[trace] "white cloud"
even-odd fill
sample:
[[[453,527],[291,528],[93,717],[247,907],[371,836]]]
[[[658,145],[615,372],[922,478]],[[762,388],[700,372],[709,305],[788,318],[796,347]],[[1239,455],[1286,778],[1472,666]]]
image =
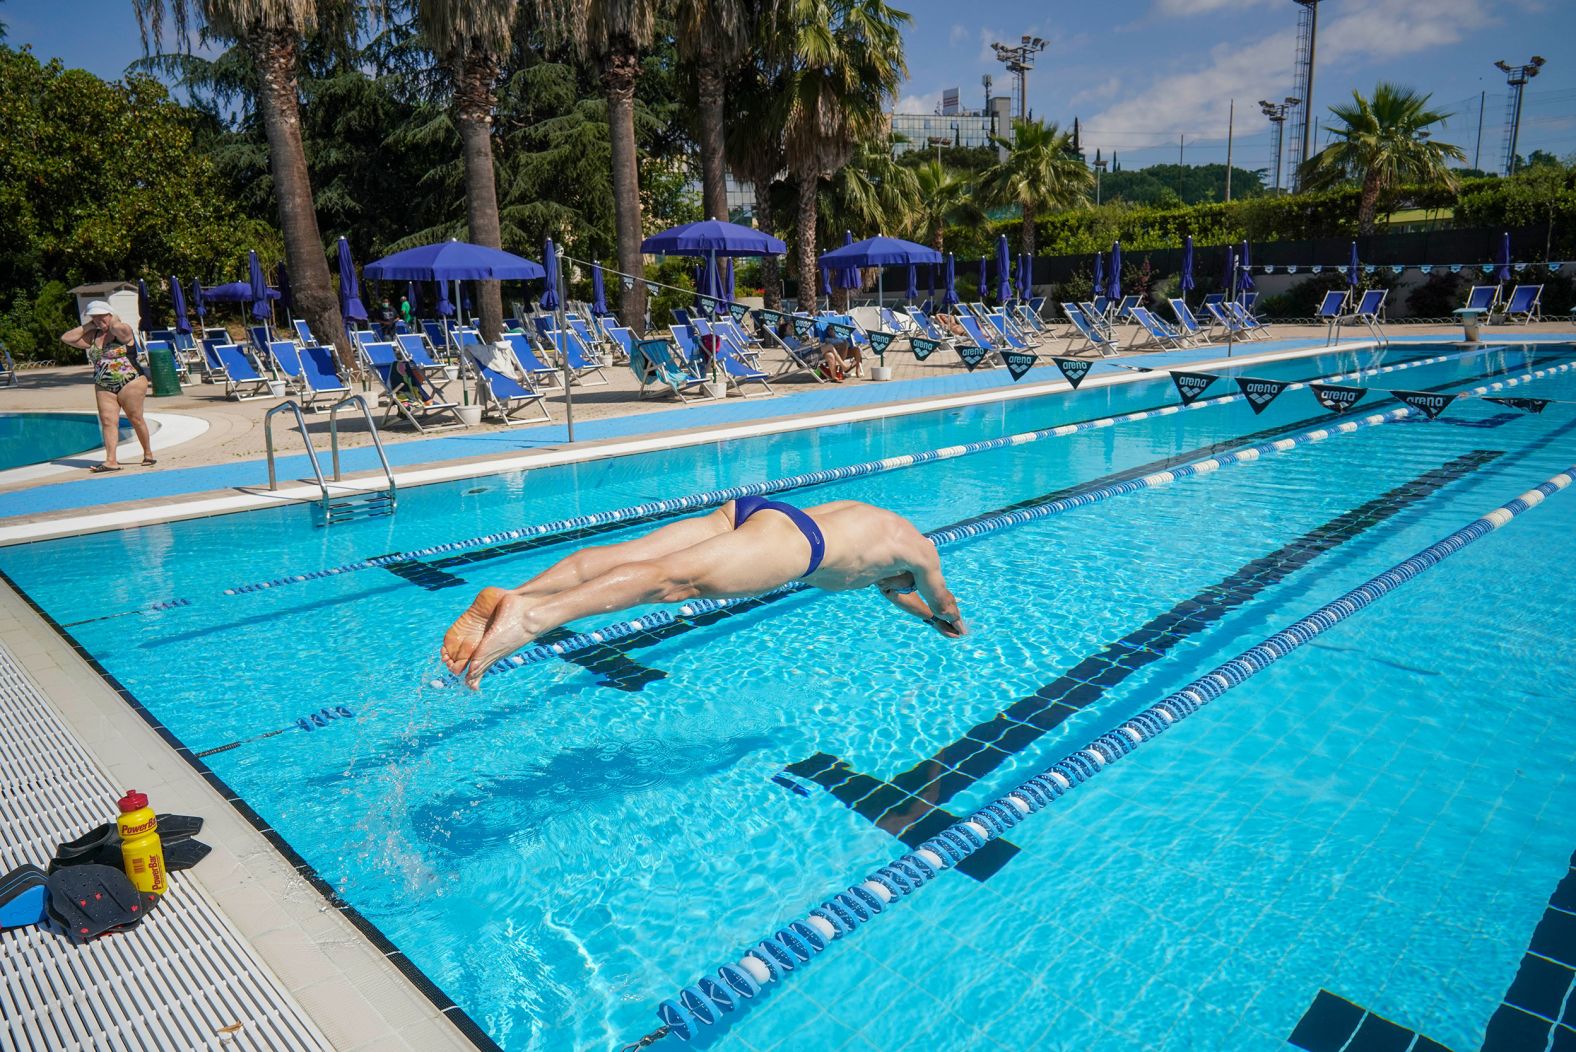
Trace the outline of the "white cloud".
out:
[[[1155,13],[1162,16],[1173,17],[1198,15],[1229,8],[1247,8],[1265,5],[1269,0],[1156,0]]]
[[[1246,43],[1215,46],[1202,69],[1177,75],[1159,74],[1148,86],[1135,91],[1085,122],[1085,141],[1092,146],[1114,143],[1120,148],[1140,134],[1224,135],[1229,99],[1236,98],[1239,130],[1258,98],[1278,98],[1290,92],[1296,32],[1289,28]],[[1342,15],[1321,20],[1318,45],[1319,76],[1316,109],[1322,113],[1326,102],[1333,99],[1328,74],[1334,68],[1407,55],[1459,42],[1492,21],[1487,0],[1368,0],[1364,4],[1342,8]],[[1204,4],[1225,4],[1234,0],[1197,0]]]
[[[949,34],[948,42],[950,46],[955,46],[967,42],[971,34],[969,28],[960,24],[954,24],[951,28]]]
[[[982,27],[979,31],[980,49],[977,60],[988,65],[997,63],[992,43],[997,41],[1001,41],[1005,38],[1001,32],[989,27]]]
[[[909,114],[933,114],[939,109],[943,92],[939,91],[901,96],[894,107],[894,112]]]

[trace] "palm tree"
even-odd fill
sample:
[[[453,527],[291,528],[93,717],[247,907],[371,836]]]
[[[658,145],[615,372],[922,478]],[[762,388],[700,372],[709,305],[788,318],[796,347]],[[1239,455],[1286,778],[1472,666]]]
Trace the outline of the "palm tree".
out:
[[[897,163],[893,158],[889,144],[883,140],[859,142],[846,163],[833,174],[824,190],[820,208],[825,214],[821,225],[823,231],[834,235],[844,229],[861,231],[867,234],[898,233],[907,227],[919,191],[914,169]]]
[[[789,0],[787,15],[792,51],[780,106],[789,168],[797,183],[798,205],[796,222],[800,308],[813,310],[816,305],[816,236],[819,182],[847,162],[857,143],[875,138],[884,131],[885,105],[906,76],[901,29],[911,18],[880,0]]]
[[[1307,161],[1303,169],[1304,185],[1312,189],[1355,180],[1360,186],[1358,216],[1359,232],[1364,235],[1373,233],[1380,194],[1404,183],[1441,184],[1454,191],[1459,181],[1445,163],[1450,160],[1465,161],[1464,151],[1455,145],[1432,140],[1428,127],[1452,115],[1427,108],[1431,96],[1382,81],[1368,100],[1354,90],[1352,103],[1329,107],[1343,125],[1329,129],[1337,139]]]
[[[752,23],[770,0],[677,0],[673,5],[678,53],[693,69],[697,84],[699,148],[702,173],[702,206],[706,218],[728,219],[724,133],[724,83],[738,63],[751,36]]]
[[[1021,251],[1031,255],[1035,252],[1036,220],[1042,212],[1068,209],[1086,203],[1093,184],[1093,175],[1074,150],[1071,134],[1060,130],[1056,124],[1033,120],[1015,120],[1012,140],[993,138],[993,144],[1007,152],[1005,159],[982,174],[980,189],[986,199],[1000,204],[1018,206],[1022,213]]]
[[[178,37],[187,42],[194,18],[212,36],[239,43],[250,53],[258,78],[255,102],[266,133],[274,193],[276,197],[295,302],[314,331],[333,341],[343,368],[357,372],[355,361],[344,338],[345,326],[331,280],[314,207],[309,171],[302,144],[297,59],[303,36],[315,30],[344,32],[354,15],[353,3],[323,4],[316,0],[131,0],[146,44],[159,42],[165,17],[172,17]]]
[[[944,249],[944,229],[949,226],[977,227],[986,220],[985,212],[975,203],[975,186],[969,179],[935,161],[923,163],[916,171],[916,191],[910,210],[909,235],[940,251]]]
[[[418,17],[429,47],[446,67],[452,83],[454,117],[461,138],[470,241],[493,248],[502,248],[492,141],[493,122],[500,57],[508,52],[518,3],[514,0],[418,0]],[[499,281],[480,281],[478,289],[482,338],[491,343],[501,338],[503,314]]]
[[[623,322],[643,334],[646,290],[643,280],[643,258],[640,247],[643,236],[634,119],[634,93],[641,66],[641,55],[652,44],[658,0],[585,0],[584,25],[578,39],[586,54],[594,61],[607,99],[617,251],[619,270],[637,279],[624,291],[621,303]]]
[[[787,158],[781,127],[773,118],[772,109],[782,86],[772,78],[762,64],[754,63],[743,69],[733,82],[732,109],[734,117],[725,127],[725,152],[729,167],[738,178],[751,184],[754,196],[754,222],[757,229],[776,234],[778,226],[772,205],[772,184],[786,168]],[[781,266],[778,257],[768,256],[761,259],[761,273],[765,304],[770,309],[780,309],[782,298]]]

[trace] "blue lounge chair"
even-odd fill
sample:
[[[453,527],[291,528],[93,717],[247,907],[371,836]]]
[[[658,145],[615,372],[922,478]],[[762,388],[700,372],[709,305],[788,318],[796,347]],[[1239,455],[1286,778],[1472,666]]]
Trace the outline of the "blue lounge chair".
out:
[[[1218,327],[1228,334],[1244,338],[1251,338],[1241,322],[1236,319],[1230,309],[1230,304],[1224,300],[1212,302],[1206,300],[1204,305],[1214,320],[1215,325],[1211,328]]]
[[[1115,321],[1121,321],[1130,317],[1133,308],[1139,305],[1140,299],[1139,295],[1128,295],[1118,303],[1114,311],[1114,317]]]
[[[293,322],[297,337],[299,342],[304,346],[315,346],[320,343],[315,337],[308,324],[305,320],[298,319]]]
[[[526,378],[534,386],[550,387],[561,386],[561,379],[558,370],[546,364],[538,357],[530,340],[525,333],[511,333],[505,335],[504,340],[508,345]],[[462,349],[472,345],[468,342],[462,344]]]
[[[748,397],[750,393],[744,388],[747,383],[758,383],[763,387],[768,395],[774,394],[769,384],[767,374],[744,360],[732,343],[724,339],[717,352],[716,359],[727,385],[739,391],[741,396]]]
[[[296,383],[306,409],[316,409],[318,400],[326,397],[336,399],[350,394],[350,388],[339,375],[338,365],[331,348],[319,346],[302,347],[293,341],[272,341],[270,347],[271,354],[282,370]]]
[[[928,314],[918,307],[910,307],[907,312],[922,336],[936,342],[942,346],[950,348],[955,340],[951,334],[943,333]]]
[[[16,386],[18,382],[16,365],[8,349],[3,342],[0,342],[0,382],[8,386]]]
[[[1470,289],[1468,299],[1465,305],[1465,309],[1477,310],[1486,312],[1490,312],[1499,303],[1500,285],[1491,286],[1474,286]]]
[[[996,342],[990,339],[980,327],[978,320],[970,314],[960,314],[957,319],[960,325],[968,334],[973,346],[987,352],[980,364],[989,367],[1001,364],[1000,352]]]
[[[1378,343],[1385,344],[1389,342],[1378,325],[1388,293],[1385,289],[1372,289],[1364,292],[1357,304],[1349,312],[1338,317],[1333,325],[1334,335],[1338,338],[1340,325],[1348,321],[1356,321],[1365,325]]]
[[[609,382],[600,363],[593,358],[575,331],[554,330],[549,335],[549,341],[561,361],[567,364],[571,381],[586,386],[603,385]],[[587,378],[593,374],[598,378],[593,381]]]
[[[1172,298],[1168,300],[1179,329],[1191,342],[1206,342],[1206,331],[1183,298]]]
[[[540,412],[543,423],[552,421],[543,394],[528,379],[492,367],[481,355],[485,347],[479,343],[464,346],[461,351],[476,373],[480,387],[485,395],[486,405],[497,413],[499,422],[507,426],[532,422],[517,415],[533,407]]]
[[[1087,301],[1077,304],[1085,320],[1090,326],[1101,333],[1108,342],[1115,346],[1116,342],[1116,336],[1114,328],[1105,313],[1097,308],[1101,300],[1091,302]]]
[[[448,331],[443,324],[435,320],[423,320],[420,324],[429,346],[435,354],[448,355],[451,351],[451,345]]]
[[[1171,328],[1146,308],[1136,305],[1130,309],[1130,316],[1141,329],[1129,346],[1131,348],[1139,346],[1143,342],[1151,342],[1163,349],[1178,349],[1185,346],[1184,338],[1180,332]]]
[[[240,345],[232,343],[216,343],[211,348],[222,372],[226,397],[240,401],[271,396],[268,379],[259,373]]]
[[[408,332],[397,335],[394,342],[406,359],[422,367],[429,380],[447,397],[446,389],[448,382],[456,377],[458,372],[457,367],[438,362],[431,354],[426,341],[422,335]]]
[[[1348,293],[1344,290],[1333,290],[1326,292],[1315,313],[1315,318],[1327,322],[1327,345],[1333,342],[1340,320],[1344,315],[1348,300]]]
[[[1030,352],[1030,343],[1023,333],[1016,326],[1012,325],[1009,318],[1002,312],[996,312],[985,316],[994,331],[1005,343],[1008,348],[1026,352]],[[1038,343],[1037,339],[1033,342]]]
[[[1519,314],[1522,324],[1528,324],[1532,321],[1541,317],[1541,308],[1540,304],[1543,285],[1518,285],[1511,292],[1504,306],[1503,312],[1508,321],[1514,322]]]
[[[1100,328],[1093,323],[1078,304],[1064,301],[1061,308],[1073,328],[1073,334],[1069,337],[1068,353],[1079,354],[1090,349],[1102,357],[1108,357],[1117,353],[1116,347]],[[1080,336],[1087,346],[1074,347]]]
[[[386,408],[383,424],[397,416],[406,419],[420,432],[425,432],[429,426],[464,426],[464,420],[459,416],[457,404],[443,400],[435,389],[423,388],[420,399],[394,377],[394,368],[399,359],[393,343],[380,341],[365,341],[360,346],[361,355],[382,384]]]
[[[270,347],[272,337],[266,325],[253,325],[247,327],[247,333],[252,345],[253,352],[260,361],[267,362],[271,356]]]
[[[685,393],[703,389],[705,378],[692,373],[679,364],[672,344],[663,339],[646,339],[635,343],[629,364],[640,385],[639,395],[643,398],[648,385],[665,386],[681,401],[687,402],[691,400]]]
[[[1270,335],[1267,326],[1250,313],[1248,309],[1240,302],[1232,302],[1225,306],[1230,315],[1239,325],[1246,334],[1255,339],[1269,339]]]
[[[623,353],[625,363],[633,353],[636,340],[632,330],[622,326],[609,324],[603,328],[617,351]]]

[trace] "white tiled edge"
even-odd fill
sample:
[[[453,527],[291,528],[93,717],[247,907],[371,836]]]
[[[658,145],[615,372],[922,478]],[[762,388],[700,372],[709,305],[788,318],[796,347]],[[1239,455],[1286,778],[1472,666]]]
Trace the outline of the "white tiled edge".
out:
[[[155,452],[195,439],[209,430],[210,423],[201,417],[179,414],[147,412],[144,416],[150,425],[150,444]],[[42,463],[0,471],[0,487],[58,475],[79,473],[83,467],[102,461],[101,446]],[[140,459],[142,449],[134,434],[131,438],[119,445],[116,450],[117,460]],[[58,412],[73,415],[86,415],[74,411],[58,410],[28,410],[28,412]]]
[[[658,432],[634,438],[560,447],[489,460],[456,462],[396,471],[395,480],[402,488],[513,471],[538,469],[572,463],[792,431],[995,402],[1024,399],[1072,389],[1063,379],[904,402],[888,403],[688,431]],[[286,503],[318,500],[322,492],[314,486],[294,484],[272,491],[259,489],[163,501],[153,505],[0,526],[0,545],[256,509]],[[1316,344],[1264,353],[1199,360],[1185,365],[1188,370],[1247,366],[1328,353],[1359,351],[1379,346],[1371,339],[1328,345]],[[1134,370],[1089,376],[1079,390],[1126,384],[1155,378],[1152,374]],[[330,484],[330,492],[347,494],[381,489],[386,484],[381,472]]]

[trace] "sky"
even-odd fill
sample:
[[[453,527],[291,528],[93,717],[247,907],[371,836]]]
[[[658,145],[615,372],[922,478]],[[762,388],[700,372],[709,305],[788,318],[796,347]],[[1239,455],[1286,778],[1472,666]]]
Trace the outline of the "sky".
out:
[[[1115,151],[1125,169],[1160,163],[1222,163],[1226,158],[1228,111],[1235,98],[1232,159],[1240,168],[1268,168],[1274,155],[1271,129],[1257,102],[1291,95],[1298,5],[1291,0],[1107,0],[1092,5],[1019,0],[960,3],[955,0],[890,0],[914,19],[905,33],[909,76],[896,105],[903,112],[932,112],[945,88],[960,88],[965,106],[979,107],[983,100],[982,76],[992,74],[995,94],[1009,94],[1009,76],[989,47],[994,40],[1014,43],[1026,33],[1048,41],[1028,79],[1030,113],[1066,126],[1079,117],[1086,150]],[[1435,137],[1459,145],[1471,156],[1478,150],[1480,98],[1484,98],[1480,166],[1493,171],[1502,157],[1508,87],[1494,60],[1519,65],[1539,53],[1549,62],[1525,91],[1519,153],[1541,148],[1565,157],[1576,149],[1576,0],[1321,0],[1313,113],[1322,122],[1331,103],[1387,79],[1430,94],[1438,107],[1455,114]],[[143,53],[130,0],[0,0],[10,45],[30,44],[36,54],[114,78]]]

